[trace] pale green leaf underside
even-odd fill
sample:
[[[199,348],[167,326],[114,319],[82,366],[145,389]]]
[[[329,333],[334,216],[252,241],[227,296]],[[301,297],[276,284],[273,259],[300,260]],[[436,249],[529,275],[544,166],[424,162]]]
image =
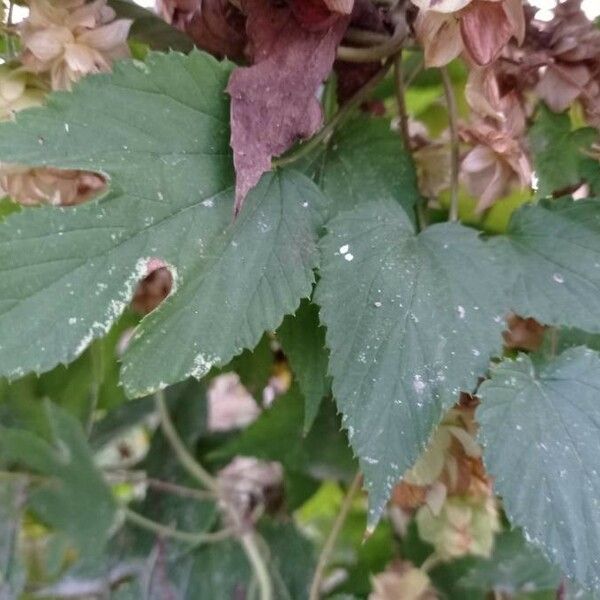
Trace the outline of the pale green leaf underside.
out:
[[[496,491],[502,496],[507,514],[513,523],[522,526],[528,539],[540,547],[549,559],[560,565],[566,574],[593,588],[600,587],[600,559],[597,554],[600,543],[600,445],[600,354],[580,346],[566,351],[555,359],[535,366],[527,355],[521,355],[516,361],[506,360],[495,369],[491,379],[480,387],[482,403],[476,414],[480,423],[486,466],[495,480]]]
[[[329,233],[322,242],[321,280],[317,287],[316,299],[321,307],[321,319],[327,327],[327,342],[331,351],[330,372],[333,377],[333,390],[354,450],[360,460],[371,501],[371,524],[378,518],[394,484],[415,461],[440,419],[443,409],[457,402],[459,391],[473,389],[479,376],[485,372],[490,357],[500,351],[504,321],[502,277],[487,244],[480,240],[476,231],[457,224],[434,225],[416,236],[405,212],[396,202],[371,203],[341,214],[328,224]]]
[[[0,373],[14,377],[28,371],[44,371],[76,357],[94,338],[103,335],[126,306],[137,282],[145,275],[149,258],[161,258],[173,268],[176,292],[143,323],[125,359],[124,383],[130,395],[140,395],[191,375],[201,376],[214,364],[226,362],[236,353],[257,343],[264,329],[274,328],[310,292],[317,260],[316,233],[324,207],[322,195],[306,177],[289,171],[266,176],[249,197],[243,213],[232,226],[232,197],[233,175],[229,145],[229,107],[224,91],[231,67],[197,51],[189,56],[151,54],[145,64],[129,62],[117,64],[114,74],[88,78],[70,94],[53,94],[46,108],[23,112],[16,123],[0,126],[0,161],[98,170],[109,175],[111,191],[102,200],[67,210],[48,208],[20,212],[0,225],[0,270],[4,279],[0,294]]]
[[[512,217],[506,236],[500,236],[492,243],[510,268],[513,284],[511,298],[513,310],[524,317],[533,317],[545,324],[576,327],[592,332],[600,332],[600,199],[579,200],[563,199],[542,202],[537,205],[525,205]]]

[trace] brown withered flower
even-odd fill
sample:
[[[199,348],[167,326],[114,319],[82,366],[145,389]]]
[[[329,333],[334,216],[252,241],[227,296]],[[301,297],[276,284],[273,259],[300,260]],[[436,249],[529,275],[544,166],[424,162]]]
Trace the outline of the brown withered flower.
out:
[[[369,600],[436,600],[438,596],[429,578],[425,572],[406,561],[395,561],[382,572],[371,577],[372,591],[369,596]]]
[[[61,170],[43,167],[39,168],[33,168],[16,165],[0,164],[0,193],[8,196],[17,203],[25,206],[43,204],[66,206],[79,204],[100,193],[105,185],[104,179],[98,174],[74,170]]]
[[[521,0],[411,0],[420,9],[415,25],[416,34],[425,51],[425,66],[444,66],[465,51],[470,59],[477,65],[488,65],[494,61],[511,38],[515,37],[520,44],[523,40],[525,32],[525,20]]]

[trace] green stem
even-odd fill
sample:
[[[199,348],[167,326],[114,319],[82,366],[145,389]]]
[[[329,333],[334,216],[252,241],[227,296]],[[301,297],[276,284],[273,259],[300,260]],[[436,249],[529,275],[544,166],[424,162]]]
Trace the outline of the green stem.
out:
[[[458,211],[459,176],[460,160],[460,154],[458,128],[458,113],[456,99],[450,76],[446,67],[442,67],[440,71],[444,88],[449,122],[451,157],[451,200],[448,221],[458,221],[459,216]]]
[[[391,38],[388,34],[357,28],[349,27],[344,34],[344,40],[359,44],[372,45],[379,45],[383,43],[387,43]]]
[[[185,532],[157,522],[147,518],[127,507],[122,507],[127,520],[134,525],[152,532],[163,537],[172,539],[188,543],[195,545],[207,543],[215,543],[231,537],[232,531],[228,529],[211,533],[193,533]]]
[[[428,573],[434,568],[442,562],[443,562],[439,555],[434,552],[430,555],[427,558],[422,564],[420,568],[423,572]]]
[[[354,497],[359,490],[362,480],[360,472],[357,472],[350,486],[320,554],[315,572],[311,584],[309,596],[309,600],[319,600],[321,586],[325,571],[337,540],[351,508]]]
[[[215,478],[198,463],[188,450],[178,434],[173,423],[170,418],[163,391],[158,391],[155,396],[156,403],[160,416],[162,430],[182,466],[188,473],[205,487],[217,494],[218,492],[218,486]]]
[[[366,100],[373,89],[383,80],[394,60],[388,59],[377,73],[345,103],[326,125],[319,130],[314,136],[294,150],[278,159],[273,160],[272,164],[274,168],[285,166],[293,163],[307,155],[315,149],[321,144],[326,142],[339,124],[352,112],[354,108]]]
[[[103,340],[98,340],[91,345],[90,350],[92,366],[91,402],[89,408],[89,412],[87,416],[86,427],[85,427],[88,438],[91,433],[94,422],[94,416],[98,405],[100,394],[100,390],[103,380],[103,374],[104,370],[103,363]]]
[[[402,53],[400,50],[394,59],[394,75],[396,98],[398,109],[400,125],[400,129],[402,136],[406,152],[411,152],[411,143],[408,125],[408,117],[405,99],[405,91]]]
[[[179,436],[170,418],[163,391],[158,391],[155,397],[161,420],[162,431],[173,449],[180,463],[185,470],[209,490],[219,497],[219,488],[217,480],[210,475],[192,456]],[[239,540],[255,574],[259,585],[261,600],[273,600],[272,586],[267,567],[258,547],[256,534],[252,531],[245,531],[239,535]],[[231,518],[236,531],[241,531],[243,526],[240,516],[234,507],[227,503],[225,509]],[[144,519],[140,514],[133,517],[138,519],[138,524],[140,524],[139,518]]]
[[[366,63],[379,61],[387,58],[397,53],[402,47],[407,36],[406,22],[402,21],[389,39],[379,44],[365,48],[360,48],[344,46],[339,46],[337,52],[337,59],[348,62]]]
[[[258,584],[260,600],[273,600],[273,588],[267,565],[260,551],[257,535],[250,531],[243,534],[240,539],[241,544],[254,572]]]

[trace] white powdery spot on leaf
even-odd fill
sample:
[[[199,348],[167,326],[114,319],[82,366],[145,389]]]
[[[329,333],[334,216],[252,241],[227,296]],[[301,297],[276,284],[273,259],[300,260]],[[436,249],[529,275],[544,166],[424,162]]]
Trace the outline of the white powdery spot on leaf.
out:
[[[199,380],[210,371],[210,369],[221,361],[220,357],[208,354],[200,353],[193,359],[193,369],[187,374]]]
[[[137,285],[141,281],[152,271],[157,259],[153,257],[143,257],[138,260],[130,274],[126,279],[121,289],[117,294],[117,297],[110,300],[103,320],[94,322],[82,338],[75,350],[75,357],[80,356],[95,338],[101,337],[107,334],[110,330],[112,326],[124,311],[132,299]],[[178,276],[177,269],[171,265],[161,261],[161,264],[170,270],[172,277],[172,282],[171,294],[175,292],[177,288]],[[102,292],[109,287],[104,284],[101,284]],[[73,318],[68,322],[71,323]]]

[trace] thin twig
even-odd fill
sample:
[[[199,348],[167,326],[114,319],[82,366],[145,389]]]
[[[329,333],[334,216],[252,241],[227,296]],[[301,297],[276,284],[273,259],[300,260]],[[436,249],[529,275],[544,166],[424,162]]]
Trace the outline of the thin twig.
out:
[[[355,495],[360,488],[362,477],[358,471],[350,486],[327,538],[320,554],[315,572],[311,584],[309,596],[309,600],[318,600],[320,596],[320,591],[324,574],[338,537],[349,513]]]
[[[307,155],[321,144],[326,142],[339,124],[352,112],[354,108],[366,100],[371,92],[385,77],[393,62],[393,59],[388,59],[377,73],[346,102],[323,128],[320,129],[314,136],[294,150],[278,159],[272,161],[273,167],[281,167],[293,163]]]
[[[190,453],[183,442],[180,438],[170,417],[163,392],[159,391],[155,396],[156,404],[160,414],[162,431],[169,442],[182,466],[187,472],[204,486],[216,494],[218,491],[218,486],[215,478],[198,463]]]
[[[253,531],[249,531],[241,535],[240,542],[251,565],[257,581],[259,589],[259,594],[260,600],[273,600],[273,591],[272,582],[269,574],[267,565],[260,551],[257,537]]]
[[[339,46],[337,50],[337,59],[348,62],[366,63],[379,61],[387,58],[397,53],[402,47],[407,36],[407,28],[405,22],[401,22],[396,29],[393,35],[386,42],[365,48],[360,48],[344,46]]]
[[[90,349],[92,372],[91,400],[85,428],[87,436],[90,437],[94,423],[94,418],[100,397],[100,391],[103,381],[104,361],[103,356],[102,339],[93,344]]]
[[[344,40],[359,44],[372,45],[379,45],[388,42],[390,39],[390,35],[383,33],[357,28],[349,27],[344,34]]]
[[[400,128],[406,152],[411,152],[411,143],[408,125],[408,116],[406,107],[404,78],[402,53],[400,50],[394,59],[394,74],[396,98],[398,109],[400,125]]]
[[[404,70],[403,63],[402,50],[396,56],[394,60],[394,70],[395,92],[398,110],[400,129],[405,152],[411,155],[413,150],[410,137],[409,126],[409,120],[406,105],[405,94],[406,86],[408,82]],[[416,204],[415,210],[417,218],[417,223],[419,231],[425,230],[427,223],[427,216],[424,198],[419,198]],[[410,75],[410,81],[414,78],[421,67],[419,67]]]
[[[422,564],[420,568],[423,572],[427,573],[440,564],[442,560],[440,556],[434,552],[430,555],[427,558]]]
[[[127,520],[134,525],[152,532],[163,537],[177,540],[196,545],[201,544],[218,542],[231,537],[233,533],[233,529],[225,529],[216,532],[190,533],[162,524],[147,518],[133,510],[127,507],[122,507]]]
[[[458,128],[458,114],[456,100],[451,80],[448,71],[446,67],[441,67],[440,71],[442,79],[446,101],[449,122],[451,153],[451,197],[448,221],[458,221],[458,203],[459,181],[460,154]]]
[[[107,480],[112,483],[119,483],[123,482],[133,484],[142,484],[159,491],[176,495],[182,497],[195,499],[200,501],[207,500],[215,500],[215,495],[212,491],[201,490],[154,478],[147,478],[143,472],[136,473],[128,472],[111,471],[110,469],[104,469],[104,475]]]
[[[220,497],[218,481],[201,466],[189,452],[179,436],[169,415],[164,395],[161,390],[155,397],[161,420],[161,427],[182,466],[193,477],[214,493],[216,497]],[[266,563],[260,552],[258,545],[258,537],[252,529],[243,531],[243,522],[235,507],[230,504],[225,498],[221,497],[225,510],[231,519],[241,545],[256,576],[259,586],[261,600],[273,600],[272,585]]]

